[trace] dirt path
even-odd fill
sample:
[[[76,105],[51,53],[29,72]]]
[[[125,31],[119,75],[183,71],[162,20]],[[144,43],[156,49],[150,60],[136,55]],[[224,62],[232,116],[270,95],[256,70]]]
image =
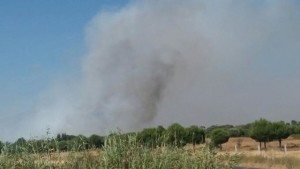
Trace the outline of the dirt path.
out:
[[[243,167],[236,167],[233,169],[263,169],[261,168],[255,168]]]

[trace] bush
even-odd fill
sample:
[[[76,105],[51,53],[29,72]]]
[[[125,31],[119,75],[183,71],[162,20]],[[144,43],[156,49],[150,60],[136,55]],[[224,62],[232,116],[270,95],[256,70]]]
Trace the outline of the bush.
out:
[[[97,148],[102,148],[102,147],[104,144],[104,137],[97,135],[93,134],[95,135],[91,135],[89,138],[89,141],[90,147]]]
[[[205,131],[201,128],[200,128],[197,126],[191,126],[188,128],[186,128],[186,134],[185,141],[188,143],[197,144],[204,143],[205,141]]]
[[[213,145],[220,148],[221,150],[222,148],[222,144],[227,142],[228,141],[230,136],[229,135],[228,131],[223,129],[216,129],[212,132],[211,136],[211,140]]]
[[[175,146],[182,146],[186,145],[186,132],[185,128],[180,125],[181,124],[175,123],[168,127],[167,131],[166,129],[167,140],[167,144]]]

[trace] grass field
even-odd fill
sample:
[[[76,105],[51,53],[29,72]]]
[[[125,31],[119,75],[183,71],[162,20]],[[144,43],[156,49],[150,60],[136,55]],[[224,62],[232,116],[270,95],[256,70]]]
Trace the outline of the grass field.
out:
[[[116,135],[105,140],[105,146],[101,149],[76,150],[72,151],[64,152],[57,151],[53,152],[49,150],[47,153],[31,153],[26,150],[27,145],[19,148],[19,152],[15,153],[10,153],[4,149],[0,157],[0,168],[28,169],[49,168],[68,169],[75,168],[94,169],[98,168],[109,169],[114,168],[119,169],[146,169],[150,168],[157,169],[183,169],[187,168],[204,169],[229,169],[236,166],[256,168],[291,169],[295,169],[300,168],[300,138],[288,138],[282,142],[287,145],[287,153],[280,149],[277,142],[272,142],[268,143],[268,151],[257,152],[257,147],[258,143],[248,137],[230,138],[228,142],[224,144],[222,150],[211,149],[207,146],[203,144],[195,146],[189,145],[182,147],[170,146],[150,148],[151,147],[145,147],[138,143],[135,136],[122,137]],[[238,151],[235,150],[235,144],[238,147]],[[76,147],[80,147],[80,145],[73,145]]]
[[[278,147],[278,142],[276,141],[271,142],[267,143],[267,151],[261,150],[260,154],[258,151],[258,143],[254,140],[250,138],[246,137],[242,137],[238,138],[230,138],[228,142],[223,145],[223,151],[233,153],[235,153],[235,144],[238,148],[238,153],[241,157],[241,162],[240,160],[239,166],[250,167],[263,168],[270,169],[268,168],[277,169],[300,169],[300,139],[298,138],[289,137],[288,139],[283,140],[282,145],[286,144],[287,148],[287,152],[285,153],[284,149]]]
[[[0,168],[27,169],[38,169],[42,168],[57,169],[136,169],[204,169],[230,169],[237,165],[238,160],[238,156],[227,153],[218,153],[213,149],[209,148],[209,146],[202,146],[195,149],[189,148],[188,146],[184,147],[169,146],[150,148],[152,147],[145,147],[138,143],[135,136],[126,136],[125,138],[115,134],[114,136],[107,138],[105,142],[105,146],[101,149],[77,151],[76,150],[67,152],[51,152],[50,150],[46,153],[29,153],[26,148],[32,145],[25,145],[19,148],[19,152],[13,153],[9,153],[4,149],[0,156]],[[78,147],[80,146],[76,145],[74,146]]]

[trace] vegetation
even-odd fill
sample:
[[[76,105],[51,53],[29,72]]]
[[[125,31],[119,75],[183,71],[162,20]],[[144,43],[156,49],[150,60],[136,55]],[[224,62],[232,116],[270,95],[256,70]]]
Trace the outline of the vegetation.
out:
[[[130,136],[125,139],[121,139],[118,135],[107,139],[104,148],[103,158],[106,159],[105,164],[105,168],[196,168],[200,169],[231,168],[237,163],[237,156],[230,156],[227,154],[217,155],[216,151],[205,146],[196,153],[192,153],[186,149],[175,146],[169,146],[153,149],[147,147],[141,146],[135,136]]]
[[[211,136],[211,140],[213,145],[219,147],[221,150],[222,148],[222,144],[227,142],[230,136],[228,132],[229,131],[227,131],[224,129],[217,129],[213,131]]]
[[[0,168],[140,168],[223,168],[230,168],[236,164],[237,157],[226,154],[217,154],[215,148],[222,148],[222,144],[226,143],[230,137],[234,137],[249,136],[259,142],[264,144],[266,150],[266,142],[277,140],[280,148],[282,140],[290,136],[297,137],[300,135],[300,123],[294,120],[289,123],[281,122],[271,122],[265,119],[260,119],[248,124],[235,126],[231,125],[214,125],[208,128],[195,126],[184,127],[177,123],[175,123],[166,128],[159,126],[155,128],[146,128],[139,132],[123,134],[111,134],[107,136],[92,135],[88,137],[81,135],[76,136],[63,133],[57,134],[56,138],[47,137],[42,139],[29,139],[19,138],[13,143],[7,143],[0,142]],[[187,144],[193,144],[193,151],[187,148]],[[200,149],[195,149],[195,144],[203,144]]]
[[[288,137],[292,134],[295,134],[291,131],[293,131],[293,127],[281,121],[279,122],[271,122],[265,119],[262,119],[255,121],[251,126],[249,134],[251,138],[255,139],[256,141],[260,142],[260,148],[263,141],[265,150],[267,149],[266,143],[274,140],[278,140],[279,144],[279,147],[281,147],[281,145],[282,139],[286,139]]]
[[[250,137],[255,140],[259,142],[260,144],[260,148],[262,142],[264,143],[264,147],[266,150],[266,142],[272,141],[271,124],[273,124],[265,119],[259,119],[261,120],[257,120],[251,125],[250,132]]]
[[[194,125],[187,128],[186,129],[186,142],[188,143],[192,143],[193,145],[198,144],[205,143],[205,132],[203,128],[198,128],[200,127]]]
[[[279,144],[280,149],[281,148],[282,139],[285,139],[289,137],[291,133],[290,128],[290,127],[283,122],[273,122],[271,125],[271,135],[272,139],[277,140],[278,140]]]
[[[108,169],[115,168],[130,169],[128,168],[137,169],[155,168],[170,169],[174,168],[183,169],[187,168],[208,169],[229,169],[234,167],[237,163],[238,157],[227,154],[217,154],[215,150],[204,146],[194,153],[185,148],[174,146],[167,146],[155,148],[144,146],[138,141],[137,135],[133,134],[121,135],[123,134],[113,134],[105,138],[105,142],[101,150],[99,149],[89,150],[79,148],[85,145],[85,141],[79,142],[75,142],[71,151],[66,153],[58,151],[59,152],[51,152],[51,149],[47,149],[46,153],[36,153],[39,151],[34,149],[32,154],[30,147],[35,147],[30,140],[24,143],[13,153],[8,150],[6,146],[0,156],[0,168],[33,169],[41,168],[78,169],[83,168],[90,169],[95,168]],[[51,140],[47,139],[46,138],[44,147],[52,147]]]

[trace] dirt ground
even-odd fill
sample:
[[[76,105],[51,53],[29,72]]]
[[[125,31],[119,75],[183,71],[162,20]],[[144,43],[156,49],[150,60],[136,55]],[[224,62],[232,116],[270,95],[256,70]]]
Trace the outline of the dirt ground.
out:
[[[228,142],[222,145],[223,150],[226,151],[235,151],[235,145],[237,145],[238,151],[257,151],[259,143],[252,139],[248,137],[240,137],[236,138],[230,138]],[[288,152],[291,151],[300,151],[300,139],[295,139],[290,137],[288,138],[283,140],[282,143],[282,148],[279,148],[279,144],[278,141],[274,141],[270,142],[267,143],[267,149],[270,150],[274,150],[283,151],[283,147],[286,143],[287,150]],[[263,143],[262,146],[263,148]]]
[[[249,167],[261,168],[265,169],[270,168],[275,169],[279,169],[296,168],[300,169],[300,166],[286,167],[287,166],[276,164],[278,165],[273,165],[274,161],[272,163],[272,159],[283,159],[288,158],[295,159],[294,162],[295,164],[295,161],[300,161],[300,139],[297,139],[290,137],[282,141],[282,146],[280,149],[278,141],[274,141],[270,142],[267,143],[267,151],[266,151],[262,148],[260,152],[258,151],[258,147],[259,143],[252,139],[248,137],[240,137],[238,138],[230,138],[228,142],[222,145],[222,151],[224,152],[235,153],[243,154],[242,155],[250,158],[252,157],[253,159],[258,158],[267,159],[268,163],[264,162],[255,162],[251,161],[241,163],[240,166]],[[283,147],[286,145],[287,151],[285,152]],[[237,147],[237,151],[236,152],[235,146]],[[263,143],[262,146],[263,148]]]

